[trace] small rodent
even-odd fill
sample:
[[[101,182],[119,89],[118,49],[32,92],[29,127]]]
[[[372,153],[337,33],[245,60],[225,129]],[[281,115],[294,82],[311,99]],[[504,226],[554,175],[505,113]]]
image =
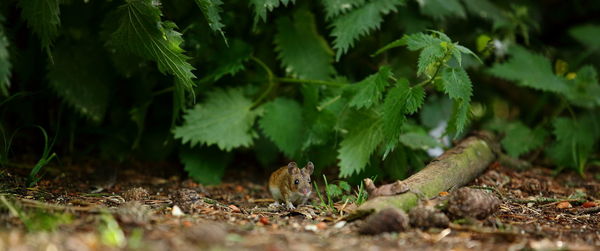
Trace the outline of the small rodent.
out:
[[[306,203],[312,192],[310,175],[314,172],[314,164],[310,160],[303,169],[300,169],[295,162],[291,162],[286,166],[280,168],[272,173],[270,177],[268,186],[271,194],[275,200],[275,204],[284,203],[287,209],[295,209],[294,205],[302,205]]]

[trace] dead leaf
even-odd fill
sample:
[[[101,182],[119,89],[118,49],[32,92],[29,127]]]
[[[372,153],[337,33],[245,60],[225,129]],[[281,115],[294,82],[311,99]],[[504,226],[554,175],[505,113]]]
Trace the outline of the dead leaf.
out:
[[[562,209],[571,208],[572,208],[572,205],[567,201],[561,201],[563,202],[559,202],[556,206],[556,208]]]

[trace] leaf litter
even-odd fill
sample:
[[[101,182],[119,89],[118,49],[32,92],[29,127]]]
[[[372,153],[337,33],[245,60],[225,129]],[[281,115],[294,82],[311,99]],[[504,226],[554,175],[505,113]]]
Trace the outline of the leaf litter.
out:
[[[267,192],[265,170],[251,168],[227,175],[224,184],[212,186],[204,186],[184,178],[182,174],[148,170],[165,170],[165,164],[149,167],[147,163],[137,163],[123,169],[114,185],[99,193],[90,193],[92,186],[87,169],[77,165],[65,167],[62,171],[70,175],[47,176],[35,188],[25,188],[26,170],[3,170],[1,179],[4,184],[11,184],[10,188],[2,191],[0,207],[0,249],[38,250],[42,249],[75,250],[187,250],[210,249],[239,250],[362,250],[374,248],[385,250],[406,249],[416,250],[485,249],[558,249],[591,250],[600,244],[600,209],[598,205],[600,193],[600,182],[589,175],[583,178],[574,173],[563,173],[554,177],[551,170],[539,167],[518,171],[494,164],[469,185],[472,189],[489,191],[500,198],[499,210],[483,219],[451,217],[450,222],[417,228],[408,226],[407,214],[394,212],[385,217],[402,216],[402,227],[386,226],[395,231],[370,235],[360,235],[359,230],[371,227],[368,220],[346,221],[344,217],[357,205],[347,202],[337,202],[331,210],[318,206],[317,197],[313,198],[314,205],[305,205],[291,211],[268,207],[273,201]],[[429,205],[423,205],[423,211],[413,211],[410,215],[422,214],[442,217],[440,211]],[[451,197],[451,193],[443,193],[438,197]],[[600,171],[592,167],[590,174]],[[173,213],[176,206],[180,213]],[[46,224],[43,228],[35,225]]]

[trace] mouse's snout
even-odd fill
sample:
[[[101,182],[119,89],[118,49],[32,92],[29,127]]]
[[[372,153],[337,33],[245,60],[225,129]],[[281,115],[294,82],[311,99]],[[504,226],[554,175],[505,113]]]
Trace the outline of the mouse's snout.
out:
[[[310,187],[306,187],[306,188],[301,189],[301,193],[306,195],[307,193],[308,195],[311,191]]]

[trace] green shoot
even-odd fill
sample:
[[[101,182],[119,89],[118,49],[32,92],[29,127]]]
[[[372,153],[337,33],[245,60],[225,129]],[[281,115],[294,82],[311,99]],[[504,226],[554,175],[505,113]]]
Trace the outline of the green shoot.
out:
[[[28,186],[34,186],[42,177],[38,175],[42,168],[48,164],[51,160],[57,157],[56,153],[49,154],[54,144],[54,141],[56,138],[49,144],[48,136],[45,130],[40,126],[36,126],[42,133],[44,137],[44,149],[41,157],[35,165],[31,171],[28,177]]]

